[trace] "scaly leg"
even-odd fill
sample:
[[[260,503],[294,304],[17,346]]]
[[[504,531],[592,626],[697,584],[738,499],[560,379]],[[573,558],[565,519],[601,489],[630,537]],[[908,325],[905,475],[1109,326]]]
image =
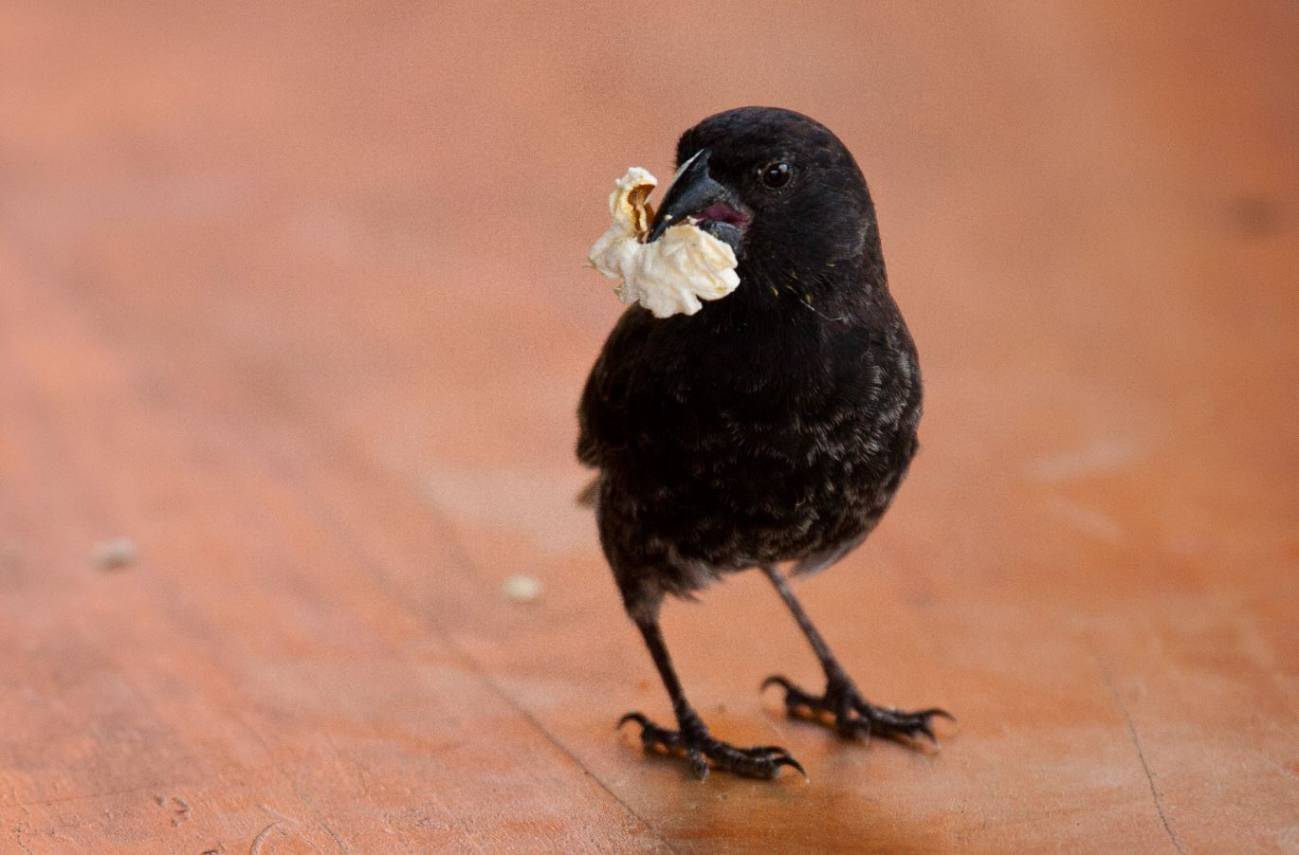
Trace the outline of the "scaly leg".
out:
[[[680,753],[685,757],[694,776],[702,781],[709,775],[710,764],[745,777],[772,779],[778,774],[781,766],[790,766],[807,776],[801,765],[780,746],[764,746],[742,749],[712,738],[703,722],[687,701],[672,664],[657,621],[653,618],[639,618],[635,621],[640,629],[672,702],[680,729],[673,731],[659,727],[638,711],[629,713],[620,718],[619,727],[629,721],[640,723],[642,744],[647,752],[661,748],[669,753]]]
[[[811,695],[780,675],[769,676],[762,684],[762,689],[774,684],[784,687],[787,712],[793,717],[800,717],[800,711],[806,710],[807,718],[823,721],[824,714],[832,714],[836,731],[845,738],[875,734],[913,742],[921,734],[936,742],[931,723],[933,717],[943,717],[954,721],[954,717],[941,708],[907,712],[892,708],[874,706],[863,699],[852,681],[842,669],[794,595],[786,579],[773,566],[765,565],[761,568],[774,585],[811,644],[826,674],[827,688],[822,696]]]

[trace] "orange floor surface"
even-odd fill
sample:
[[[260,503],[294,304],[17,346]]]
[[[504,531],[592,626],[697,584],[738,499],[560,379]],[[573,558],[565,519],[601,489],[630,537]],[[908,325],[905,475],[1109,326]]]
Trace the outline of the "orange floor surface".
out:
[[[0,845],[3,853],[419,853],[431,851],[1299,852],[1299,15],[1291,2],[736,5],[477,4],[77,4],[18,1],[0,7]],[[952,709],[938,750],[845,743],[823,728],[789,720],[758,682],[774,670],[814,685],[817,663],[767,582],[748,573],[665,611],[665,633],[691,697],[719,737],[788,746],[810,773],[762,783],[717,773],[701,784],[612,725],[631,708],[668,721],[671,710],[637,633],[623,614],[588,513],[572,502],[586,475],[572,457],[579,386],[621,307],[583,256],[603,227],[611,181],[633,163],[668,177],[676,134],[707,114],[746,102],[791,106],[829,123],[856,153],[877,200],[892,285],[921,349],[928,394],[921,453],[890,515],[861,551],[796,590],[866,695],[882,703]],[[514,602],[501,589],[516,574],[541,582],[536,602]]]

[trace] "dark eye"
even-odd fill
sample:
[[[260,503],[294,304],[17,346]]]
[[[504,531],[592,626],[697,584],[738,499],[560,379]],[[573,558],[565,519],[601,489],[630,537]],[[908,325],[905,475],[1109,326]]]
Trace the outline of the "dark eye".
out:
[[[786,162],[775,162],[762,167],[760,171],[760,177],[764,185],[771,189],[779,189],[787,185],[793,174],[793,168]]]

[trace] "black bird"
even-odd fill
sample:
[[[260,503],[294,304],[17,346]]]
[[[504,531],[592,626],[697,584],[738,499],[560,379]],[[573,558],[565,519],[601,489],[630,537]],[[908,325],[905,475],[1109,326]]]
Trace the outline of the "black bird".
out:
[[[695,314],[657,319],[639,305],[627,309],[608,338],[585,386],[579,410],[578,458],[599,472],[592,486],[602,544],[629,614],[643,635],[673,704],[678,730],[662,729],[637,711],[621,719],[640,723],[644,745],[685,755],[695,776],[705,778],[711,765],[750,777],[773,778],[783,765],[803,769],[785,749],[775,746],[738,748],[713,738],[684,695],[660,630],[658,616],[665,593],[687,598],[725,574],[757,567],[768,576],[812,645],[828,678],[825,693],[813,696],[779,675],[763,683],[783,686],[789,714],[831,715],[842,736],[878,734],[910,741],[922,734],[932,739],[931,718],[949,714],[938,708],[909,712],[867,704],[801,607],[776,564],[792,561],[792,576],[824,570],[862,543],[888,507],[916,450],[922,385],[915,346],[887,285],[875,210],[864,179],[850,152],[831,131],[808,117],[784,109],[748,107],[713,115],[684,133],[677,146],[678,175],[668,190],[647,239],[688,217],[736,250],[740,286]]]

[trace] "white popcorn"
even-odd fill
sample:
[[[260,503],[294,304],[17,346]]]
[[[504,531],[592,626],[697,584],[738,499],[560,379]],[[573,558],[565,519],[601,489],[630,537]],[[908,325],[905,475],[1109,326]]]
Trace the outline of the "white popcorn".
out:
[[[737,261],[731,246],[698,228],[694,219],[667,228],[659,239],[651,243],[642,243],[654,216],[646,200],[657,183],[656,178],[642,167],[633,167],[618,181],[609,201],[613,224],[593,245],[588,256],[591,263],[605,277],[621,281],[614,289],[624,304],[639,303],[660,319],[683,313],[691,316],[702,308],[701,300],[714,300],[727,296],[738,286]]]

